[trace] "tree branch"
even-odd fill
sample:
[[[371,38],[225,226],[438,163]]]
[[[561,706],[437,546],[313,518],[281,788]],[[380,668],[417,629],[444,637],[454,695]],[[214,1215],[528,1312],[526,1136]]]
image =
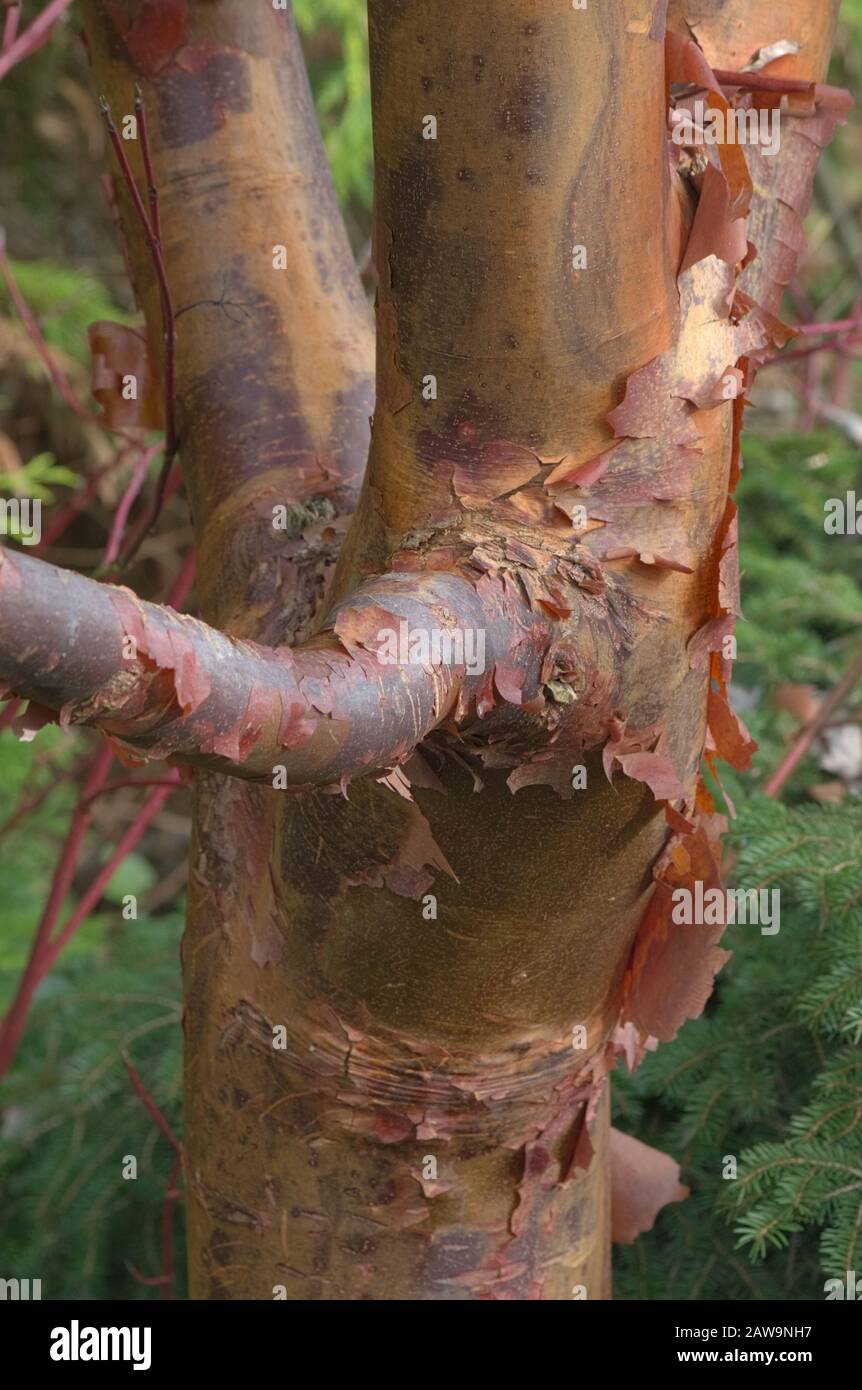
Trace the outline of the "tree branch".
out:
[[[451,714],[465,715],[504,665],[524,702],[538,698],[537,653],[551,640],[548,622],[489,597],[484,603],[473,584],[451,573],[391,573],[363,586],[333,612],[324,631],[303,647],[274,649],[232,638],[193,618],[136,598],[129,590],[98,583],[16,552],[4,551],[0,568],[0,683],[59,715],[61,724],[95,726],[142,760],[163,758],[296,789],[343,783],[358,774],[380,772],[406,759],[420,740]],[[474,650],[464,633],[475,635]]]
[[[795,0],[777,5],[775,0],[670,0],[667,19],[669,31],[688,37],[693,34],[714,69],[740,70],[749,64],[754,54],[781,39],[799,44],[798,52],[783,56],[776,67],[770,66],[770,73],[777,71],[785,78],[822,82],[833,45],[840,0]]]
[[[13,67],[34,53],[50,38],[53,27],[70,5],[72,0],[52,0],[26,29],[18,35],[17,26],[20,10],[13,9],[7,17],[5,28],[3,50],[0,60],[0,79],[6,76]]]
[[[140,189],[158,184],[159,241],[176,311],[176,400],[183,469],[197,532],[200,605],[204,617],[221,628],[273,642],[292,641],[308,623],[321,594],[333,546],[313,534],[305,545],[273,527],[273,507],[306,508],[305,528],[350,511],[365,464],[373,399],[373,339],[368,309],[335,195],[316,121],[292,13],[236,0],[171,7],[177,23],[159,25],[142,9],[87,0],[82,8],[96,91],[105,95],[117,121],[146,105],[146,123],[138,139],[123,144]],[[159,287],[143,228],[135,215],[128,189],[118,188],[118,202],[127,240],[136,296],[146,315],[151,354],[163,354]]]

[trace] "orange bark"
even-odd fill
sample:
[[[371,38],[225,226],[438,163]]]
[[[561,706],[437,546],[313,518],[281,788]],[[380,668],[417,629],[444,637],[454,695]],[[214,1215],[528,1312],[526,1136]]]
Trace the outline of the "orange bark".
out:
[[[473,621],[489,631],[488,666],[471,685],[449,667],[398,671],[417,710],[413,737],[391,748],[391,775],[291,797],[209,771],[196,772],[196,821],[184,952],[186,1055],[185,1153],[193,1298],[555,1299],[610,1296],[611,1168],[626,1187],[615,1226],[624,1240],[649,1226],[660,1203],[682,1196],[674,1166],[621,1141],[610,1163],[608,1072],[701,1011],[724,953],[704,928],[672,928],[667,908],[674,885],[717,879],[717,821],[698,780],[702,754],[745,762],[751,747],[725,698],[738,585],[734,503],[741,398],[753,362],[781,330],[767,311],[787,265],[770,245],[739,281],[749,227],[771,228],[776,191],[753,181],[738,148],[681,152],[667,136],[666,80],[721,92],[710,70],[788,34],[784,16],[727,3],[671,5],[667,67],[662,4],[632,0],[576,11],[531,0],[370,0],[376,165],[377,397],[369,469],[311,650],[343,651],[362,665],[376,652],[378,613],[338,626],[367,583],[435,600],[419,624]],[[275,48],[294,74],[299,60],[290,21],[229,0],[193,0],[180,27],[149,32],[150,6],[88,0],[88,30],[97,78],[117,102],[137,73],[158,116],[153,153],[164,190],[165,259],[178,304],[181,441],[200,544],[204,616],[218,628],[273,645],[308,629],[330,552],[303,540],[283,569],[266,512],[274,498],[304,508],[310,492],[344,505],[357,460],[366,329],[327,188],[305,176],[308,96],[268,61]],[[799,21],[806,45],[793,72],[817,82],[829,46],[833,7],[822,24]],[[226,269],[232,297],[253,306],[251,326],[213,335]],[[840,112],[822,91],[794,137],[822,144]],[[289,219],[293,275],[273,282],[268,243]],[[159,318],[143,249],[131,239],[152,338]],[[263,780],[272,740],[233,758]],[[278,100],[288,131],[284,148],[266,141]],[[688,43],[681,17],[697,10],[705,52]],[[789,251],[799,210],[780,183]],[[380,683],[375,714],[386,723],[389,686]],[[386,771],[369,740],[367,772]]]

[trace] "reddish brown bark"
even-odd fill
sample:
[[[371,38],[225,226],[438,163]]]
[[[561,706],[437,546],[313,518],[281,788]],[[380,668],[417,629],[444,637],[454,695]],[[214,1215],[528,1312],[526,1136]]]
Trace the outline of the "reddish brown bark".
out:
[[[524,602],[488,588],[483,598],[469,581],[447,572],[395,573],[361,585],[331,613],[320,633],[301,648],[271,648],[229,636],[190,617],[138,599],[128,590],[97,583],[20,554],[0,555],[0,683],[29,698],[43,712],[58,711],[62,725],[96,725],[133,758],[158,758],[201,766],[273,785],[277,769],[282,790],[324,785],[337,790],[358,774],[383,773],[411,755],[416,745],[444,720],[469,718],[490,696],[492,676],[509,681],[525,704],[543,705],[535,653],[552,647],[551,621]],[[466,659],[404,664],[387,658],[401,627],[412,633],[439,630],[456,639],[464,628],[482,636],[482,670]]]
[[[363,323],[329,191],[303,176],[310,107],[303,83],[280,79],[271,52],[298,72],[296,37],[288,18],[232,0],[151,6],[88,0],[88,32],[97,80],[117,109],[135,76],[145,82],[157,179],[165,186],[164,259],[183,315],[177,342],[182,447],[199,538],[204,617],[229,635],[268,643],[262,650],[132,603],[102,590],[80,605],[110,641],[97,668],[82,672],[68,641],[75,607],[53,597],[65,580],[33,568],[33,591],[12,601],[3,632],[12,686],[56,704],[104,701],[135,740],[262,778],[273,760],[291,764],[294,782],[330,785],[292,798],[208,770],[196,772],[196,818],[184,960],[186,1052],[185,1144],[192,1296],[202,1298],[552,1299],[608,1296],[611,1168],[626,1188],[615,1231],[630,1240],[680,1191],[675,1165],[619,1140],[609,1161],[607,1072],[701,1011],[724,953],[704,928],[671,928],[667,907],[674,885],[717,880],[717,819],[698,779],[702,755],[745,763],[751,746],[725,698],[738,591],[734,486],[743,390],[753,362],[784,332],[770,312],[791,251],[739,276],[751,228],[795,227],[806,189],[789,187],[790,151],[776,161],[778,185],[753,184],[738,147],[681,156],[666,132],[666,81],[721,92],[708,63],[738,64],[741,4],[700,3],[702,50],[690,43],[673,4],[666,64],[662,0],[550,11],[536,0],[371,0],[370,9],[376,152],[377,400],[369,469],[316,637],[288,655],[280,642],[307,631],[332,551],[311,538],[308,493],[346,507],[356,462]],[[442,622],[486,633],[486,668],[382,666],[376,647],[393,614],[426,631]],[[215,338],[209,324],[225,265],[253,309],[251,328]],[[150,638],[125,711],[115,648],[132,612]],[[265,252],[287,183],[293,275],[276,290]],[[178,720],[186,685],[165,638],[191,647],[211,690]],[[792,139],[822,144],[839,113],[833,96],[818,90]],[[803,24],[806,46],[792,74],[820,80],[835,7],[821,24]],[[297,543],[285,556],[270,531],[273,502],[297,507]],[[130,236],[152,339],[160,317],[144,248]],[[302,743],[276,716],[286,693],[317,729]],[[266,236],[243,220],[246,185],[265,200]],[[263,140],[277,99],[288,130],[283,155]],[[309,296],[318,318],[290,316],[286,295]],[[330,784],[400,765],[384,782],[365,776],[334,796]],[[35,614],[46,639],[30,654],[24,635]],[[751,48],[787,35],[779,14]],[[316,346],[315,371],[300,361],[306,333]],[[218,697],[228,712],[222,727],[205,701]],[[248,712],[262,684],[268,716]]]
[[[699,0],[668,0],[668,31],[695,38],[713,68],[738,71],[748,66],[758,53],[781,40],[799,44],[799,52],[782,57],[769,64],[769,74],[823,82],[829,64],[841,0],[821,0],[796,3],[778,3],[774,0]]]
[[[86,0],[82,8],[97,93],[106,96],[115,120],[134,111],[135,86],[143,92],[159,201],[163,249],[176,315],[177,353],[176,387],[179,440],[200,549],[198,591],[204,617],[224,630],[274,642],[294,639],[312,616],[343,523],[364,468],[373,398],[371,322],[330,179],[291,13],[237,0]],[[146,312],[153,359],[161,355],[161,314],[153,261],[126,191],[114,178],[136,293]],[[142,188],[147,188],[140,141],[124,141],[124,147]],[[274,506],[288,507],[289,531],[273,529]],[[284,247],[284,269],[273,268],[275,246]]]

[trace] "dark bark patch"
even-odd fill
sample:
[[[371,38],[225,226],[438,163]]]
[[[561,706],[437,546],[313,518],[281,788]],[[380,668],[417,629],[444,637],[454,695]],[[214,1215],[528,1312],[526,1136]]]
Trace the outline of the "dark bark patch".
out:
[[[189,0],[104,0],[105,9],[113,27],[113,32],[123,44],[136,71],[148,77],[165,68],[185,40]]]
[[[443,481],[449,481],[456,473],[461,479],[481,475],[484,468],[493,467],[493,460],[488,457],[487,450],[505,440],[513,425],[496,407],[479,401],[473,391],[468,390],[463,393],[441,432],[422,430],[417,439],[417,458]],[[513,351],[518,347],[517,339],[511,334],[506,340],[506,346]],[[524,442],[528,448],[534,442],[529,439]],[[510,490],[504,486],[501,491]]]
[[[377,1242],[370,1237],[357,1235],[350,1237],[341,1247],[346,1253],[360,1257],[365,1257],[375,1253],[377,1249]]]
[[[429,220],[433,210],[444,196],[445,188],[428,155],[427,147],[424,143],[420,154],[403,159],[390,173],[385,201],[381,214],[392,233],[388,267],[392,292],[399,302],[413,304],[432,279],[438,279],[442,249],[435,248],[435,236],[429,233]],[[383,281],[385,267],[378,267]]]
[[[314,454],[314,445],[291,384],[292,374],[283,371],[276,379],[268,369],[268,363],[284,363],[286,350],[278,318],[271,301],[242,283],[235,293],[249,308],[249,321],[234,327],[214,365],[186,390],[184,416],[189,430],[199,442],[209,467],[206,479],[207,499],[211,507],[233,495],[241,483],[263,467],[292,466]]]
[[[424,1264],[424,1283],[428,1286],[438,1285],[439,1281],[449,1281],[470,1273],[479,1268],[488,1250],[489,1242],[485,1234],[461,1230],[446,1231],[440,1238],[432,1238]],[[439,1288],[436,1292],[439,1298]]]
[[[220,1266],[230,1264],[232,1259],[232,1249],[235,1248],[232,1234],[221,1229],[217,1228],[213,1230],[208,1253],[216,1266]]]
[[[184,147],[211,137],[224,125],[230,115],[248,112],[251,107],[251,83],[246,56],[234,52],[221,50],[191,57],[189,63],[176,62],[158,77],[157,87],[161,133],[165,145],[170,148]]]
[[[548,136],[551,127],[552,115],[546,86],[538,76],[527,76],[514,88],[500,112],[499,125],[504,134],[530,139]]]
[[[301,892],[313,893],[324,899],[336,896],[341,890],[344,876],[351,876],[385,864],[395,853],[398,841],[396,825],[375,824],[373,799],[382,806],[381,797],[369,798],[364,783],[351,790],[351,801],[317,793],[307,793],[297,805],[289,804],[282,826],[283,871]]]

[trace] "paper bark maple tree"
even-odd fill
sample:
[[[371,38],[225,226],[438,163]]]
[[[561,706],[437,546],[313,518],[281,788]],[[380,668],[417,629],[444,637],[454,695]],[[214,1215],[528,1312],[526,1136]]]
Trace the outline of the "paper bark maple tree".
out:
[[[96,87],[115,114],[131,111],[137,83],[147,112],[160,227],[117,186],[135,292],[146,318],[154,381],[163,378],[196,528],[200,622],[9,550],[0,568],[0,675],[7,691],[105,734],[129,756],[193,766],[195,808],[183,966],[185,999],[184,1171],[193,1298],[593,1299],[610,1296],[610,1236],[630,1241],[683,1192],[676,1163],[609,1129],[609,1074],[702,1011],[724,957],[717,929],[671,922],[673,888],[718,882],[720,820],[699,777],[703,759],[746,767],[753,746],[727,701],[739,600],[734,489],[746,391],[758,363],[791,335],[775,314],[799,258],[816,157],[846,110],[844,95],[822,85],[839,5],[833,0],[615,0],[579,8],[559,0],[369,0],[375,162],[376,376],[370,319],[327,171],[291,14],[265,0],[85,0],[82,13]],[[715,110],[781,111],[781,148],[675,141],[668,119],[705,97]],[[449,638],[452,660],[385,660],[380,647],[391,632]],[[109,411],[124,369],[110,331],[97,332],[99,398]],[[484,660],[472,670],[454,639],[480,633]],[[139,140],[127,149],[140,188],[148,185]],[[7,1051],[22,1022],[6,1019]]]

